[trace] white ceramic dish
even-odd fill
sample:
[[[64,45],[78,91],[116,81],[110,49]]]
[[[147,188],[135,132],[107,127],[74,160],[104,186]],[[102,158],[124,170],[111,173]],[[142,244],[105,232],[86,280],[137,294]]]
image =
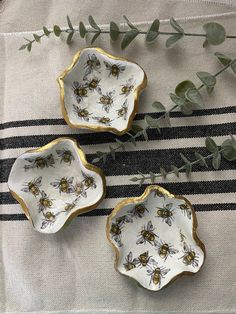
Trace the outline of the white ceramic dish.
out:
[[[108,218],[107,223],[107,236],[109,241],[115,250],[116,254],[115,268],[122,274],[134,279],[143,287],[152,291],[157,291],[169,284],[179,277],[186,274],[193,274],[199,271],[205,259],[205,247],[196,235],[197,222],[195,213],[190,203],[185,198],[171,194],[166,190],[156,185],[146,187],[145,192],[140,197],[127,199],[119,203],[114,209]]]
[[[85,48],[77,53],[74,57],[73,62],[63,73],[58,79],[58,82],[60,87],[62,111],[64,118],[68,125],[74,128],[85,128],[100,131],[110,131],[119,135],[123,134],[129,130],[133,119],[137,111],[139,93],[146,87],[147,81],[146,75],[142,68],[137,64],[122,58],[113,56],[98,48]]]
[[[68,138],[59,138],[38,149],[30,150],[18,157],[13,165],[8,181],[9,188],[13,196],[21,205],[27,217],[31,222],[36,230],[43,233],[54,233],[60,230],[66,223],[79,214],[87,212],[95,208],[101,201],[105,194],[105,178],[100,169],[88,163],[83,152],[77,145],[76,141]]]

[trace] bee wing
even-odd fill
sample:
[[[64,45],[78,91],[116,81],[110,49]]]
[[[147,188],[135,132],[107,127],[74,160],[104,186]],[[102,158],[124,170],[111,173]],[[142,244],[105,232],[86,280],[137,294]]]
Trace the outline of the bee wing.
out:
[[[74,103],[73,106],[73,107],[76,112],[80,111],[79,110],[78,105],[77,107]]]
[[[29,192],[29,188],[27,187],[23,188],[20,190],[24,192]]]
[[[74,87],[77,88],[80,86],[80,85],[78,81],[74,81],[73,84]]]
[[[150,220],[147,225],[147,229],[149,230],[153,229],[153,226],[151,220]]]
[[[179,250],[173,248],[169,248],[169,253],[171,254],[175,254],[179,252]]]
[[[96,89],[97,92],[101,95],[102,95],[102,92],[101,87],[97,86]]]
[[[133,262],[134,265],[140,264],[138,263],[140,262],[138,258],[134,258],[132,262]]]
[[[119,68],[120,72],[121,72],[125,71],[126,67],[127,66],[121,66],[120,64]]]
[[[185,241],[183,244],[183,246],[184,252],[188,252],[189,250],[189,248],[187,244],[186,243]]]
[[[192,215],[191,209],[188,209],[186,210],[188,219],[191,219]]]
[[[61,155],[65,152],[61,150],[60,150],[56,150],[56,153],[59,155]],[[74,105],[73,104],[73,106],[74,106]]]
[[[48,226],[49,222],[45,221],[43,221],[41,227],[41,229],[44,229]]]
[[[154,272],[153,271],[152,269],[147,269],[147,274],[150,275]]]
[[[61,183],[57,182],[51,182],[50,185],[52,185],[54,187],[59,187],[59,184]]]
[[[31,158],[25,158],[25,160],[31,163],[35,161],[35,159]]]
[[[133,220],[130,216],[126,216],[126,222],[131,223],[133,222]]]
[[[161,272],[161,276],[165,276],[170,270],[171,269],[163,269]]]
[[[76,94],[76,99],[79,104],[81,102],[81,98],[77,95]]]
[[[127,256],[127,260],[130,262],[132,262],[132,253],[131,250]]]
[[[110,69],[112,65],[106,61],[104,61],[104,63],[107,69]]]
[[[41,191],[41,195],[43,198],[47,197],[47,193],[46,195],[45,191]]]
[[[144,239],[145,238],[141,237],[136,241],[136,244],[140,244],[144,243]]]
[[[40,186],[41,185],[42,177],[41,175],[40,177],[38,177],[35,181],[35,185]]]
[[[158,266],[158,262],[157,262],[152,258],[150,258],[148,264],[156,267]]]
[[[172,222],[169,216],[168,219],[167,217],[165,221],[170,227],[172,224]]]
[[[68,180],[68,183],[71,184],[72,184],[74,177],[70,177]]]

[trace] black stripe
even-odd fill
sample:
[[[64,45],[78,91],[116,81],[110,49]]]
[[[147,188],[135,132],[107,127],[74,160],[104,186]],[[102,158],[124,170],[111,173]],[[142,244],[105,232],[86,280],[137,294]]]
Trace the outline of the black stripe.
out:
[[[174,194],[181,195],[205,194],[224,193],[236,192],[236,179],[232,180],[206,181],[187,182],[167,183],[162,183],[161,186],[174,193]],[[106,197],[109,198],[119,198],[134,197],[143,193],[147,185],[140,186],[132,184],[129,185],[107,186],[107,190]],[[11,195],[9,192],[0,192],[0,204],[16,204],[17,202]]]
[[[194,205],[194,208],[196,212],[200,212],[221,211],[232,211],[236,210],[236,203],[226,203],[222,204],[202,204]],[[27,220],[27,217],[23,214],[0,214],[0,221],[23,221]],[[87,217],[102,216],[106,216],[110,214],[112,210],[113,209],[96,209],[92,211],[78,216],[77,215],[78,219],[80,216]]]
[[[16,121],[7,122],[0,124],[0,129],[12,128],[28,126],[52,125],[66,125],[64,119],[58,118],[56,119],[44,119]],[[191,116],[196,116],[215,115],[220,114],[235,113],[236,111],[236,106],[227,106],[229,107],[218,108],[195,110]],[[162,114],[160,113],[140,113],[136,115],[135,120],[142,120],[146,114],[150,114],[153,118],[157,118]],[[173,118],[181,117],[179,118],[186,117],[179,111],[175,111],[177,112],[171,112],[170,116]]]
[[[24,147],[36,147],[42,146],[55,139],[61,136],[70,136],[74,138],[82,145],[102,144],[106,143],[110,143],[115,141],[116,135],[109,133],[102,132],[100,133],[70,134],[69,132],[70,130],[68,126],[68,134],[44,135],[24,136],[4,138],[1,141],[1,145],[2,149],[8,149]],[[162,132],[163,133],[159,134],[156,129],[152,129],[148,130],[149,140],[173,139],[188,138],[204,137],[209,136],[219,136],[231,134],[236,134],[236,123],[225,123],[223,124],[204,125],[198,126],[198,125],[187,127],[186,126],[180,127],[166,128],[162,128]],[[125,135],[121,137],[120,136],[120,140],[125,140],[129,137]],[[141,137],[138,141],[144,141]]]
[[[182,162],[179,154],[182,153],[191,160],[195,159],[194,155],[194,151],[197,151],[203,155],[207,155],[208,153],[206,149],[201,147],[196,148],[186,148],[155,150],[140,151],[120,152],[116,152],[116,159],[114,162],[109,155],[106,164],[98,164],[104,171],[105,175],[109,176],[126,175],[135,175],[140,171],[144,173],[147,173],[151,171],[155,173],[159,172],[159,167],[174,164],[178,166],[182,166]],[[0,182],[7,182],[10,171],[15,160],[13,157],[9,159],[0,160],[0,167],[1,171],[0,178]],[[236,169],[236,163],[227,161],[222,158],[220,170],[229,170]],[[198,171],[206,171],[206,168],[196,164],[193,168],[193,172]],[[91,162],[95,156],[93,153],[87,156],[88,161]],[[210,171],[214,171],[209,160],[208,162]],[[158,148],[158,142],[157,145]]]

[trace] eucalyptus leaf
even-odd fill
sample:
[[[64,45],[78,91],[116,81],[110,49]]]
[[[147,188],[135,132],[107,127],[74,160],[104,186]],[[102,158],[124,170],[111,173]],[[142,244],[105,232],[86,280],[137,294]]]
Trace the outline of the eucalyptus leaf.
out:
[[[189,80],[184,80],[186,81],[183,81],[176,86],[175,90],[175,94],[180,97],[185,98],[185,94],[188,89],[192,89],[196,88],[193,82]]]
[[[236,160],[236,148],[235,139],[233,138],[225,140],[222,144],[221,147],[223,150],[223,152],[222,153],[224,158],[229,161],[233,161]]]
[[[101,32],[99,32],[99,31],[95,33],[91,40],[91,43],[92,45],[99,36]]]
[[[213,22],[211,22],[203,25],[203,28],[206,34],[206,38],[208,42],[212,45],[218,45],[224,42],[226,37],[226,33],[224,28],[221,24]]]
[[[231,68],[234,73],[236,74],[236,60],[234,60],[231,64]]]
[[[31,42],[27,44],[27,48],[28,52],[30,52],[32,47],[32,43]]]
[[[188,178],[190,177],[192,170],[192,166],[189,162],[189,164],[186,164],[185,167],[185,171]]]
[[[67,21],[68,25],[71,30],[75,30],[74,29],[72,25],[71,21],[68,15],[67,16]]]
[[[66,44],[71,44],[74,33],[75,32],[72,32],[68,34],[66,42],[68,43]]]
[[[179,170],[176,166],[172,165],[171,164],[171,169],[175,175],[179,178]]]
[[[190,162],[184,154],[180,153],[181,158],[184,162],[186,164],[190,164]]]
[[[100,160],[100,158],[94,158],[92,161],[92,163],[98,163]]]
[[[123,142],[116,138],[117,139],[115,139],[117,144],[121,147],[124,152],[125,148],[125,144]]]
[[[90,26],[95,29],[99,31],[101,31],[100,27],[99,27],[92,16],[90,15],[88,19]]]
[[[156,39],[159,34],[159,30],[160,22],[158,19],[155,19],[148,30],[145,38],[147,43],[151,43]]]
[[[148,141],[149,141],[149,140],[146,129],[143,129],[142,133],[145,140]]]
[[[208,168],[207,162],[206,161],[202,155],[200,153],[196,152],[195,151],[195,156],[198,161],[199,159],[199,163],[203,166],[207,166],[205,167]]]
[[[133,40],[139,33],[140,32],[136,29],[131,29],[130,31],[126,32],[122,40],[121,45],[122,50],[124,50]]]
[[[170,25],[179,33],[183,35],[184,34],[184,30],[176,21],[172,16],[170,20]]]
[[[124,14],[123,17],[125,20],[128,26],[132,29],[137,30],[137,27],[129,21],[129,20]]]
[[[43,29],[44,34],[48,37],[49,36],[51,32],[47,29],[48,28],[44,26]]]
[[[61,30],[59,26],[58,25],[54,25],[53,29],[55,36],[59,37],[62,31]]]
[[[203,100],[201,95],[197,89],[195,88],[191,88],[193,89],[188,89],[185,94],[186,99],[202,108],[204,104],[203,105]]]
[[[214,88],[212,85],[212,87],[206,86],[207,93],[210,94],[213,92]]]
[[[139,181],[139,178],[136,177],[132,177],[130,180],[130,181],[135,182]]]
[[[83,22],[80,22],[79,27],[79,31],[81,38],[84,38],[87,32],[86,28]]]
[[[212,87],[214,87],[216,83],[216,77],[211,74],[207,72],[201,71],[196,73],[198,77],[202,82],[205,86]]]
[[[22,45],[19,49],[19,50],[23,50],[26,49],[27,45],[28,44],[26,44]]]
[[[162,103],[156,101],[152,103],[152,107],[155,109],[156,109],[157,112],[166,112],[166,108],[165,107]]]
[[[232,61],[231,58],[230,58],[227,56],[221,53],[217,52],[215,52],[215,55],[221,63],[222,64],[225,66],[230,65],[228,64]]]
[[[188,115],[187,116],[192,114],[193,113],[192,104],[189,102],[185,103],[187,104],[181,106],[181,111],[184,115]]]
[[[170,114],[169,112],[166,112],[164,118],[165,122],[169,128],[170,126],[171,128]]]
[[[110,36],[113,41],[116,41],[118,38],[120,34],[119,28],[117,24],[115,22],[111,21],[110,24]]]
[[[176,33],[176,34],[170,36],[166,41],[166,48],[170,48],[172,46],[178,42],[176,41],[179,41],[183,36],[184,35],[180,33]]]
[[[155,174],[153,172],[149,172],[151,184],[152,183],[156,182],[155,181]]]
[[[159,129],[158,120],[151,117],[152,116],[146,115],[145,115],[144,119],[146,124],[150,127],[152,128],[156,128]]]
[[[163,178],[166,179],[167,173],[167,171],[163,168],[165,167],[160,167],[160,172]]]
[[[180,97],[173,93],[170,93],[169,95],[171,99],[176,105],[180,106],[184,106],[186,104],[186,100],[184,98]]]
[[[111,145],[109,145],[110,153],[112,157],[113,160],[115,160],[115,151]]]
[[[39,35],[38,37],[38,35],[34,33],[33,36],[36,42],[40,42],[40,38],[41,39]]]
[[[132,127],[132,131],[135,133],[142,131],[144,129],[142,127],[136,124],[133,124]]]
[[[137,146],[135,138],[131,135],[130,139],[128,140],[135,146]]]
[[[208,137],[207,137],[205,141],[205,145],[208,151],[212,153],[216,152],[217,150],[218,152],[218,147],[214,140],[212,138]]]
[[[215,170],[218,170],[220,168],[221,160],[221,153],[220,155],[219,151],[217,151],[213,153],[212,165]]]

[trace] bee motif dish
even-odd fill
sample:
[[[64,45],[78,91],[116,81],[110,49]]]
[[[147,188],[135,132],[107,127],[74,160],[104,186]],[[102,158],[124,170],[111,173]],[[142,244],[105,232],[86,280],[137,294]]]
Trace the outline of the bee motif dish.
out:
[[[54,233],[58,231],[75,216],[89,211],[95,208],[105,196],[105,177],[100,169],[88,163],[83,152],[74,140],[67,138],[59,138],[40,148],[29,150],[16,159],[11,170],[8,181],[9,189],[13,196],[21,205],[27,217],[37,231],[44,233]]]
[[[197,273],[203,265],[205,257],[205,248],[203,243],[199,239],[196,233],[197,223],[196,215],[192,206],[187,199],[182,197],[173,195],[166,190],[156,185],[153,185],[146,188],[145,192],[139,197],[127,199],[120,202],[114,209],[108,218],[107,223],[107,238],[112,245],[116,254],[115,267],[118,272],[124,275],[134,279],[143,287],[152,291],[157,291],[168,285],[182,275],[193,274]]]
[[[70,67],[64,71],[62,75],[57,79],[60,87],[62,112],[65,120],[70,127],[77,128],[85,128],[97,131],[110,131],[118,135],[122,135],[130,129],[132,121],[137,111],[139,93],[146,87],[147,81],[146,75],[142,68],[137,64],[120,57],[116,57],[111,55],[99,48],[86,48],[81,50],[76,54]]]

